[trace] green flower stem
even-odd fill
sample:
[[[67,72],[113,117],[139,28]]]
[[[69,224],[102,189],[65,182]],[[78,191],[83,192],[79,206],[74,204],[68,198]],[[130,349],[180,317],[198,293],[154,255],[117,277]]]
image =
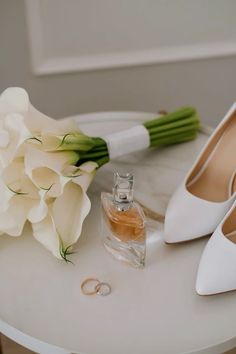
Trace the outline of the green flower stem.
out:
[[[100,147],[95,147],[90,151],[92,151],[96,152],[94,151],[99,152],[107,152],[108,150],[107,146],[103,146],[105,147],[102,146]]]
[[[81,154],[81,158],[89,160],[90,159],[98,158],[108,155],[108,151],[100,151],[96,152],[95,150],[95,152],[91,151],[91,152],[83,154]]]
[[[177,120],[179,121],[168,123],[167,121],[167,124],[155,127],[149,128],[148,129],[150,135],[160,132],[164,131],[168,131],[172,129],[176,129],[190,125],[199,125],[199,120],[197,116],[191,116],[193,117],[186,118],[182,120]]]
[[[186,134],[187,133],[183,134],[176,135],[174,141],[172,137],[168,137],[160,139],[153,140],[151,143],[151,147],[154,147],[164,145],[168,145],[183,142],[187,141],[192,140],[197,137],[197,131]]]
[[[96,148],[101,147],[106,147],[107,145],[105,141],[106,140],[101,139],[103,138],[98,137],[94,137],[92,138]]]
[[[176,135],[177,136],[180,133],[194,132],[199,128],[199,124],[191,124],[193,125],[189,125],[174,129],[172,129],[158,133],[150,135],[150,139],[153,140],[160,138],[168,137],[173,137],[174,140]]]
[[[98,164],[98,168],[99,168],[103,165],[109,162],[109,156],[107,153],[107,156],[105,156],[96,160],[93,161],[96,162]]]
[[[104,156],[95,158],[89,160],[91,161],[92,161],[98,164],[98,168],[107,163],[110,161],[108,153],[106,154],[108,155]],[[87,162],[88,160],[87,158],[81,158],[79,162],[75,165],[79,167],[81,164]]]
[[[167,114],[162,117],[148,121],[145,122],[144,125],[148,130],[153,127],[159,126],[163,124],[165,125],[165,124],[177,121],[178,120],[182,120],[185,118],[192,117],[195,113],[196,115],[196,111],[194,108],[188,107],[184,107],[174,112],[170,113]]]

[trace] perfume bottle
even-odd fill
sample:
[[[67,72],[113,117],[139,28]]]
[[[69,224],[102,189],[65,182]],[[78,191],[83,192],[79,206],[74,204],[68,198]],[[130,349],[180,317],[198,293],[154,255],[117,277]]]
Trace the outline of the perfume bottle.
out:
[[[102,192],[101,197],[102,210],[103,214],[102,223],[102,231],[105,238],[104,243],[105,248],[116,258],[129,263],[136,268],[141,268],[145,266],[146,243],[145,217],[142,209],[138,204],[133,201],[133,192],[134,178],[132,174],[121,175],[115,172],[114,177],[114,181],[113,194]]]

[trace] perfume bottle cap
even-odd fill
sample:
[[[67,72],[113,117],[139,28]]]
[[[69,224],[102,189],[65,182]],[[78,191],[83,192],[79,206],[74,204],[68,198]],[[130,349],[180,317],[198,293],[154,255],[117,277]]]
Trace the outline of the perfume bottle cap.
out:
[[[113,195],[114,201],[119,211],[125,211],[129,209],[132,204],[133,200],[133,192],[134,178],[133,174],[129,173],[125,174],[120,174],[116,172],[115,174],[114,172],[114,180]]]

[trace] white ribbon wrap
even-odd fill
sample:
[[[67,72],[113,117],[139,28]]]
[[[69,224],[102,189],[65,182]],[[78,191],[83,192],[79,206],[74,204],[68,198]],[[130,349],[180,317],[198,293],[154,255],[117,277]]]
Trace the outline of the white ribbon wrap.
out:
[[[150,139],[148,130],[142,125],[138,125],[133,127],[132,127],[123,131],[118,132],[103,136],[102,137],[107,143],[109,155],[110,159],[114,159],[121,156],[134,152],[148,148],[150,145]]]

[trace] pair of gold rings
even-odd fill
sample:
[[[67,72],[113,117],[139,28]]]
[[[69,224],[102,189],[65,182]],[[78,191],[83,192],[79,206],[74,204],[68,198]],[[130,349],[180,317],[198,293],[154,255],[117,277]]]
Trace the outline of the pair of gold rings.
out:
[[[81,290],[84,295],[95,295],[106,296],[110,294],[111,292],[111,287],[108,283],[104,282],[100,282],[98,279],[94,278],[86,278],[81,284]]]

